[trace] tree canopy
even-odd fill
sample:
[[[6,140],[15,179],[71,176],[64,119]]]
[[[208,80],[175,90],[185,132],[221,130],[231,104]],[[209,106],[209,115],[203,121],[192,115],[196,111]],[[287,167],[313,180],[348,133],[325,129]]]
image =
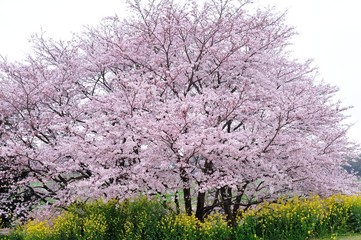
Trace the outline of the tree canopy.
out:
[[[68,41],[57,41],[38,34],[32,38],[33,50],[25,60],[11,63],[4,58],[0,63],[0,176],[6,184],[2,184],[1,201],[9,203],[13,196],[31,196],[31,201],[18,201],[15,209],[28,209],[34,204],[51,198],[62,204],[84,197],[126,198],[137,193],[171,195],[178,202],[178,192],[182,196],[186,213],[194,213],[201,219],[215,208],[222,208],[231,221],[238,210],[245,209],[266,199],[274,199],[281,195],[295,195],[345,193],[354,193],[359,189],[354,177],[342,168],[347,156],[354,154],[355,147],[346,138],[347,127],[343,123],[345,109],[334,98],[337,89],[316,79],[317,72],[310,61],[302,62],[293,59],[287,50],[295,31],[285,23],[285,15],[269,9],[251,10],[249,1],[208,1],[201,5],[192,0],[182,4],[169,0],[143,1],[136,0],[127,2],[132,16],[124,20],[114,17],[105,18],[98,26],[86,28]]]

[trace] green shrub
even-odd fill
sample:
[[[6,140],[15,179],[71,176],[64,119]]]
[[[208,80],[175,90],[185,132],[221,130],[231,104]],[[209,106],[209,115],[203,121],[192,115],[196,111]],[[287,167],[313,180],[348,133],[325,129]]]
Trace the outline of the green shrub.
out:
[[[161,234],[160,239],[179,239],[196,240],[231,239],[232,234],[231,229],[227,226],[227,222],[223,216],[219,214],[215,214],[207,217],[203,222],[199,221],[194,215],[190,216],[183,213],[177,215],[173,215],[166,217],[159,223],[158,230]]]
[[[11,234],[10,239],[54,239],[58,240],[97,239],[101,240],[106,239],[159,239],[160,233],[157,229],[159,223],[163,217],[172,214],[172,211],[164,207],[160,202],[149,199],[145,197],[140,197],[133,200],[127,200],[120,203],[116,200],[111,200],[105,203],[101,200],[93,201],[85,203],[79,202],[72,204],[67,211],[60,215],[56,218],[49,222],[43,221],[44,222],[30,221],[22,227],[16,230]]]
[[[163,219],[163,221],[159,224],[158,228],[162,234],[163,239],[187,239],[191,240],[200,239],[200,233],[199,228],[200,222],[194,215],[190,216],[187,215],[182,213],[182,214],[177,215],[168,217]]]
[[[348,223],[351,230],[358,233],[361,232],[361,206],[357,205],[353,205],[352,207],[351,205],[351,211],[349,216],[349,220]]]
[[[238,224],[232,228],[231,237],[232,235],[231,239],[244,240],[253,240],[260,239],[257,234],[257,230],[256,232],[258,221],[258,217],[250,214],[246,216],[245,216],[241,219],[238,220]]]
[[[245,224],[249,221],[253,221],[252,226],[245,235],[251,237],[251,233],[264,239],[308,239],[312,237],[318,237],[343,234],[349,232],[356,232],[360,230],[361,226],[361,198],[357,196],[334,195],[328,198],[322,199],[318,196],[314,196],[310,198],[299,198],[295,197],[287,200],[279,199],[277,203],[265,203],[260,205],[257,210],[248,212],[244,216],[243,223],[239,228],[244,232]]]
[[[53,229],[53,234],[54,238],[59,240],[74,239],[81,239],[83,230],[83,218],[71,212],[66,212],[61,215],[60,215],[54,220]]]
[[[125,239],[141,239],[148,240],[159,239],[162,233],[158,231],[159,222],[165,217],[174,213],[169,209],[164,207],[159,201],[151,200],[145,197],[141,197],[133,201],[125,201],[120,207],[122,215],[119,219],[122,231],[121,236]]]
[[[334,237],[341,234],[361,231],[361,196],[350,196],[336,195],[323,199],[317,196],[309,198],[292,198],[287,200],[279,199],[277,203],[263,203],[257,208],[243,214],[234,227],[229,227],[224,215],[218,214],[209,215],[202,223],[194,215],[190,216],[183,213],[177,215],[171,210],[163,206],[159,200],[152,200],[145,197],[139,197],[132,200],[127,200],[120,203],[116,200],[105,202],[98,200],[84,203],[80,202],[72,204],[67,211],[50,221],[31,221],[13,231],[7,239],[12,240],[34,239],[69,240],[87,239],[104,240],[128,239],[134,240],[141,239],[184,240],[208,240],[215,239],[219,240],[228,239],[240,240],[305,239],[311,239],[317,237]]]

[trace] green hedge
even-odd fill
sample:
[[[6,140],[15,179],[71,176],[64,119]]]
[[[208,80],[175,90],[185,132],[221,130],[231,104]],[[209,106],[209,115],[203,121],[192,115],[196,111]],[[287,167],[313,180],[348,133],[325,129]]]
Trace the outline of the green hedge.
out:
[[[92,202],[72,204],[68,211],[55,218],[48,221],[38,221],[34,220],[13,230],[7,239],[31,240],[42,239],[63,240],[82,239],[109,239],[114,240],[118,239],[141,240],[146,239],[179,240],[189,239],[216,240],[229,239],[249,240],[256,239],[290,239],[294,240],[328,236],[361,231],[361,197],[336,195],[331,197],[323,199],[317,196],[306,198],[279,199],[278,203],[265,203],[254,209],[243,214],[242,218],[238,219],[236,227],[229,227],[223,215],[219,214],[213,214],[201,222],[193,216],[188,216],[184,214],[176,214],[156,200],[150,200],[145,197],[140,197],[133,200],[128,200],[121,203],[115,200],[104,202],[100,200]]]

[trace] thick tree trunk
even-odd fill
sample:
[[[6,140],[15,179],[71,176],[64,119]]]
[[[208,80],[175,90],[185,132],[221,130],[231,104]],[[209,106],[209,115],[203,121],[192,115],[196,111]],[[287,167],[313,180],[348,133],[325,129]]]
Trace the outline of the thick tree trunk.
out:
[[[237,195],[233,208],[233,215],[236,216],[237,216],[240,208],[243,195],[244,194],[240,194],[238,195]]]
[[[183,184],[184,201],[185,205],[185,210],[186,212],[189,216],[192,215],[192,207],[191,194],[190,183],[189,179],[188,174],[184,168],[181,168],[181,177]]]
[[[222,187],[221,189],[222,205],[226,215],[228,225],[231,226],[235,226],[236,222],[235,223],[235,218],[233,214],[232,207],[232,189],[228,187]]]
[[[243,186],[238,188],[238,194],[235,201],[233,209],[233,214],[234,216],[238,216],[240,207],[241,205],[243,196],[246,189],[249,183],[247,180]]]
[[[204,218],[204,211],[205,199],[206,193],[204,192],[198,192],[197,201],[196,215],[195,215],[199,220],[203,222]]]
[[[188,187],[184,188],[183,187],[184,199],[185,205],[185,209],[186,213],[190,216],[192,215],[192,210],[191,193],[191,189]]]

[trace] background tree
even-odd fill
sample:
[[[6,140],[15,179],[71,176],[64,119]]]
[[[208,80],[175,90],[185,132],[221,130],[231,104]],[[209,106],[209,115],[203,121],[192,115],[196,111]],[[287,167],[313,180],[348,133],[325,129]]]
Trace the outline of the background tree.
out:
[[[28,173],[25,179],[15,183],[14,187],[30,188],[36,198],[45,202],[50,196],[62,204],[80,197],[127,197],[139,192],[147,194],[172,194],[179,208],[178,192],[182,193],[185,210],[190,215],[193,211],[200,220],[216,208],[222,208],[231,224],[238,212],[262,201],[275,199],[281,195],[301,195],[314,193],[325,195],[337,192],[352,193],[358,190],[358,182],[342,168],[347,155],[353,154],[355,149],[345,136],[348,126],[342,125],[344,108],[333,99],[337,89],[315,79],[316,72],[309,61],[301,63],[291,58],[286,50],[294,30],[286,25],[284,15],[271,10],[251,10],[248,1],[208,1],[202,7],[191,1],[181,5],[171,0],[149,1],[128,1],[130,9],[134,14],[130,19],[107,18],[97,27],[86,29],[67,42],[45,39],[41,34],[33,37],[34,51],[25,61],[13,63],[3,60],[1,64],[0,98],[2,157],[14,170],[25,169]]]

